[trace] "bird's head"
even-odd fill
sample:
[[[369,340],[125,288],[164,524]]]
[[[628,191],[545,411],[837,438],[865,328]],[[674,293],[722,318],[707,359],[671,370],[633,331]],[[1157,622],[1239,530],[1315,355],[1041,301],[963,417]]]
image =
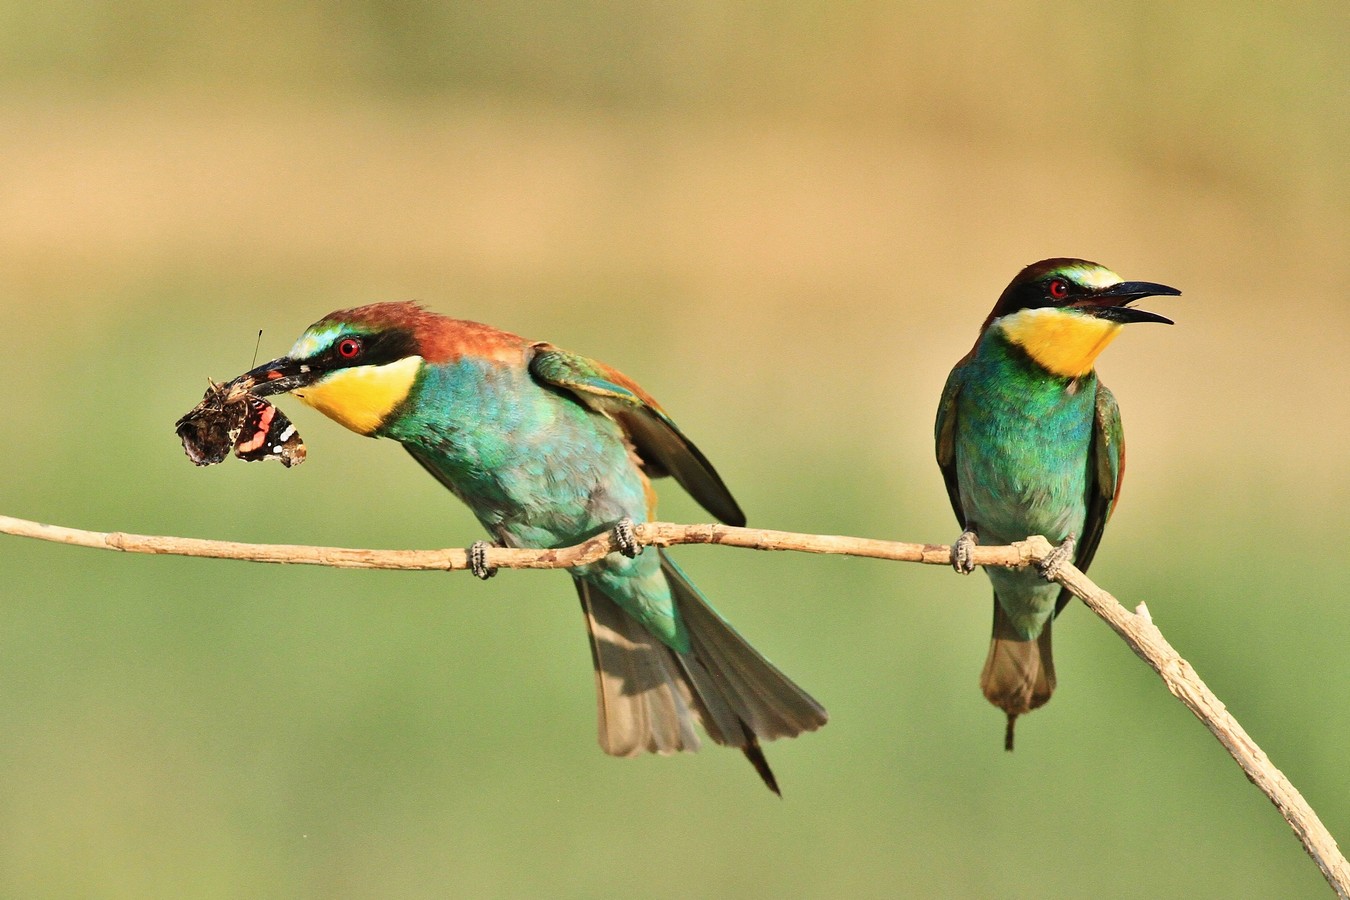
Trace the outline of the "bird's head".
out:
[[[1006,339],[1024,349],[1035,361],[1053,373],[1065,377],[1078,377],[1091,371],[1098,355],[1116,337],[1122,325],[1138,322],[1173,323],[1168,318],[1129,305],[1143,297],[1180,294],[1180,290],[1152,282],[1126,281],[1102,265],[1084,260],[1060,258],[1040,261],[1024,268],[1005,289],[981,330],[998,329]]]
[[[356,433],[371,435],[393,416],[407,398],[429,356],[434,357],[443,352],[443,341],[436,339],[450,321],[411,303],[383,303],[333,312],[306,329],[286,356],[270,361],[239,378],[253,380],[252,393],[264,396],[288,392]]]

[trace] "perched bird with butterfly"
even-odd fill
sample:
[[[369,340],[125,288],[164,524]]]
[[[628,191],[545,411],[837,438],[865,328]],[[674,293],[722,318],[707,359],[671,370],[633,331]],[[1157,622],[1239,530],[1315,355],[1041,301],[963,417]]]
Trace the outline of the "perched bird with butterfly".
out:
[[[654,515],[653,478],[671,476],[714,516],[729,524],[744,525],[745,517],[717,472],[648,393],[613,367],[482,324],[444,317],[411,303],[380,303],[331,313],[305,330],[288,354],[241,375],[261,397],[288,392],[359,435],[397,440],[428,473],[466,504],[497,543],[510,547],[549,548],[568,546],[614,528],[625,550],[571,571],[590,635],[599,709],[599,744],[615,756],[697,750],[696,722],[715,743],[739,747],[771,791],[780,791],[759,742],[815,730],[827,722],[825,709],[753,648],[721,617],[663,549],[638,553],[628,529]],[[476,575],[491,575],[476,552]]]

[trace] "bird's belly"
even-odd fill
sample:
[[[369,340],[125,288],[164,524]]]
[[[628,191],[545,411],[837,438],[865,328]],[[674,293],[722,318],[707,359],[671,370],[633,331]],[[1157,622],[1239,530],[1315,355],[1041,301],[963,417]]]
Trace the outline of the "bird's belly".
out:
[[[1038,415],[1039,409],[962,409],[964,426],[955,447],[962,506],[969,521],[974,521],[982,543],[1004,543],[1040,533],[1055,543],[1081,532],[1086,515],[1086,485],[1092,414],[1090,406],[1084,409],[1057,409],[1053,415]]]
[[[590,489],[557,491],[556,485],[544,485],[538,491],[524,490],[504,511],[500,507],[474,508],[482,521],[507,545],[523,547],[557,547],[575,544],[607,528],[611,528],[621,519],[626,517],[637,523],[646,522],[647,516],[640,502],[624,502],[624,498],[614,496],[609,487],[602,484],[591,484]]]
[[[604,460],[581,453],[561,452],[547,455],[526,454],[508,464],[498,466],[456,484],[456,492],[497,538],[508,545],[524,547],[551,547],[571,545],[590,536],[626,516],[637,522],[646,521],[645,496],[638,478],[626,468],[608,469]]]
[[[1086,514],[1085,494],[1087,445],[1084,441],[1075,463],[1063,459],[1058,453],[1045,454],[1043,444],[1019,439],[957,448],[957,464],[960,469],[961,501],[968,520],[975,528],[980,542],[987,545],[1006,544],[1038,534],[1057,544],[1071,535],[1081,536]],[[1037,636],[1054,610],[1060,586],[1045,581],[1035,569],[1012,569],[990,568],[985,570],[995,589],[995,595],[1014,626],[1027,640]]]
[[[977,472],[963,473],[961,499],[968,518],[976,523],[983,543],[1003,543],[1023,539],[1031,534],[1041,534],[1056,542],[1080,532],[1085,516],[1084,473],[1080,472],[1076,478],[1060,473],[1038,472],[1033,468],[1024,468],[1013,472],[997,471],[1003,467],[994,467]]]
[[[556,547],[578,543],[626,516],[638,523],[647,519],[645,485],[618,433],[608,434],[612,423],[599,417],[582,419],[579,428],[567,420],[545,420],[545,427],[529,427],[529,423],[513,423],[517,427],[445,434],[429,446],[423,444],[420,452],[433,458],[443,480],[499,542],[517,547]]]

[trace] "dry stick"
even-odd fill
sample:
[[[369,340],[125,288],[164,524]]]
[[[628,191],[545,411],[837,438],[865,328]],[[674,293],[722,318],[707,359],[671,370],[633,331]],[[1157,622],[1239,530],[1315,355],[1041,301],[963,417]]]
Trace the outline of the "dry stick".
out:
[[[1350,866],[1313,810],[1154,625],[1143,604],[1132,614],[1073,565],[1063,564],[1053,577],[1112,627],[1131,648],[1157,672],[1169,690],[1206,725],[1252,781],[1277,807],[1339,897],[1350,900]],[[468,551],[459,548],[427,551],[355,549],[293,545],[263,545],[160,536],[93,532],[48,525],[0,515],[0,533],[100,549],[351,568],[422,570],[458,570],[470,568]],[[784,550],[946,565],[951,562],[950,546],[708,525],[682,525],[654,521],[634,526],[638,545],[715,544],[762,550]],[[501,568],[566,568],[593,562],[618,549],[614,536],[607,531],[573,547],[541,550],[489,548],[485,564]],[[1035,536],[1011,545],[974,548],[973,563],[984,566],[1022,567],[1040,562],[1053,548],[1043,537]]]
[[[1146,606],[1141,603],[1135,613],[1130,613],[1109,593],[1099,587],[1077,568],[1067,563],[1055,574],[1055,579],[1096,613],[1128,644],[1133,651],[1159,674],[1166,686],[1215,736],[1250,779],[1276,806],[1339,897],[1350,898],[1350,866],[1331,835],[1306,800],[1221,703],[1188,662],[1179,655],[1153,623]]]
[[[419,550],[381,550],[274,544],[256,544],[116,532],[102,533],[51,525],[0,515],[0,533],[93,548],[137,553],[178,555],[345,568],[411,570],[465,570],[471,568],[467,549]],[[696,543],[712,543],[761,550],[788,550],[948,565],[951,548],[941,545],[907,543],[839,536],[815,535],[717,525],[682,525],[652,521],[635,526],[635,538],[640,545],[661,546]],[[569,568],[598,561],[619,548],[612,534],[606,531],[572,547],[539,550],[492,547],[487,550],[486,565],[497,568]],[[1021,567],[1036,561],[1031,543],[1021,542],[1007,547],[978,547],[973,558],[976,564]]]

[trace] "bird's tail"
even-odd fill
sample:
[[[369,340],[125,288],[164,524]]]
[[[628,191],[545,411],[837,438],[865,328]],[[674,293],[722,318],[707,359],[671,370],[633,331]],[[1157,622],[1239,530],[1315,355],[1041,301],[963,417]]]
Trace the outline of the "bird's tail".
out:
[[[1051,647],[1051,619],[1047,620],[1039,636],[1031,640],[1025,639],[1018,631],[995,596],[992,640],[980,680],[982,691],[989,701],[1006,712],[1005,750],[1012,751],[1014,742],[1014,726],[1017,716],[1042,706],[1050,699],[1056,684]]]
[[[700,742],[692,724],[696,719],[714,742],[740,748],[770,789],[780,794],[775,778],[760,748],[759,741],[792,736],[821,727],[828,719],[824,708],[750,646],[709,604],[670,559],[661,553],[662,570],[690,639],[689,653],[678,653],[665,645],[592,583],[576,580],[591,639],[599,709],[598,736],[602,749],[615,756],[632,756],[644,751],[664,754],[697,750]]]

